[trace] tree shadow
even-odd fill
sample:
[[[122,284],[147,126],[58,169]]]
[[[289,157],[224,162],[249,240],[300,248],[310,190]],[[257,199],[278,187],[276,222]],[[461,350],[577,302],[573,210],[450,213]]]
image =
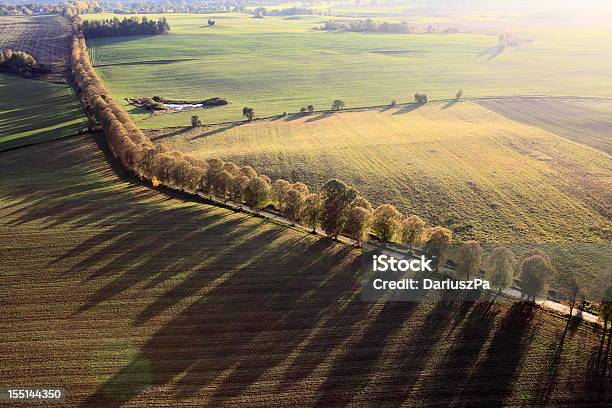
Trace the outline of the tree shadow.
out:
[[[459,406],[470,405],[470,400],[465,397],[479,396],[479,402],[485,406],[503,406],[506,400],[511,394],[518,371],[525,356],[525,352],[534,337],[534,328],[531,323],[534,313],[531,305],[523,302],[515,302],[508,310],[497,330],[491,339],[484,356],[478,364],[465,384],[461,399],[459,401]]]
[[[393,115],[399,115],[409,113],[418,109],[422,107],[424,105],[419,103],[414,102],[404,105],[402,105],[402,107],[396,111],[391,114]]]
[[[502,44],[498,44],[498,45],[490,47],[484,50],[478,54],[477,58],[485,58],[489,61],[493,60],[494,59],[498,56],[502,54],[506,47]]]
[[[190,140],[194,140],[198,139],[215,135],[243,125],[246,122],[243,121],[239,122],[235,122],[225,126],[221,127],[208,131],[202,133],[194,136],[189,139]]]
[[[316,406],[344,406],[348,404],[353,396],[353,392],[347,392],[347,388],[355,392],[361,390],[369,380],[370,375],[376,368],[377,363],[380,359],[387,341],[396,335],[409,317],[416,309],[419,304],[412,302],[398,302],[386,302],[374,319],[359,336],[357,340],[350,341],[346,348],[345,352],[333,361],[331,370],[317,391],[318,396]]]
[[[379,112],[386,112],[393,109],[397,108],[397,105],[387,105],[385,106],[381,106],[383,107],[379,108]]]
[[[146,359],[151,380],[150,387],[170,386],[185,399],[202,389],[210,389],[208,405],[224,405],[254,384],[269,370],[281,364],[298,346],[304,335],[317,326],[322,318],[331,312],[344,292],[339,289],[362,263],[351,254],[351,250],[322,239],[308,243],[298,240],[291,244],[278,245],[277,240],[264,236],[256,236],[257,242],[261,243],[259,253],[254,253],[239,245],[217,258],[225,260],[226,268],[220,269],[220,264],[210,264],[206,270],[200,269],[176,288],[166,293],[156,301],[165,309],[172,306],[175,300],[195,295],[193,289],[185,291],[185,287],[210,288],[190,306],[166,324],[141,348],[138,360]],[[105,383],[85,404],[103,401],[106,407],[121,406],[142,391],[141,384],[136,383],[132,391],[122,388],[116,394],[111,390],[123,381],[124,370]],[[227,268],[227,261],[237,256],[246,258],[234,268]],[[321,271],[336,271],[325,279],[321,279]],[[343,268],[334,268],[338,261]],[[139,362],[133,361],[128,368]]]
[[[304,123],[311,123],[317,121],[326,119],[334,115],[334,113],[332,112],[324,112],[317,116],[307,119]]]
[[[460,101],[456,100],[452,100],[450,101],[449,101],[440,109],[445,110],[451,108]]]
[[[421,405],[500,406],[508,403],[521,368],[541,365],[529,347],[535,332],[532,310],[522,303],[498,307],[504,314],[483,316],[483,307],[478,298],[459,299],[452,291],[428,296],[420,302],[365,302],[360,300],[360,252],[323,238],[288,230],[266,221],[208,206],[184,203],[180,194],[162,194],[123,174],[120,165],[100,152],[105,143],[100,135],[87,137],[63,140],[4,154],[0,167],[0,200],[3,204],[1,224],[9,228],[21,224],[40,233],[53,227],[66,234],[77,230],[84,238],[55,250],[47,264],[79,285],[75,301],[66,300],[66,324],[80,336],[79,327],[97,327],[104,342],[112,335],[130,339],[138,350],[126,364],[102,356],[106,370],[95,367],[95,373],[109,377],[97,390],[82,390],[83,406],[114,407],[172,399],[176,405],[184,401],[197,404],[231,406],[241,403],[280,403],[286,396],[298,396],[300,404],[327,406],[360,405]],[[609,379],[596,378],[597,369],[587,372],[588,385],[570,400],[599,407],[609,389]],[[570,321],[566,340],[573,335]],[[98,343],[89,338],[91,349]]]
[[[451,346],[438,361],[437,365],[426,389],[415,392],[414,400],[423,401],[423,405],[435,405],[439,403],[465,400],[465,386],[475,380],[474,375],[475,368],[483,350],[495,325],[495,318],[483,318],[481,309],[477,307],[472,307],[469,314],[462,321],[461,327],[453,338]],[[461,306],[468,305],[472,302],[463,302]],[[468,400],[475,395],[468,395]],[[437,391],[431,394],[432,389]],[[481,382],[481,378],[475,381]]]

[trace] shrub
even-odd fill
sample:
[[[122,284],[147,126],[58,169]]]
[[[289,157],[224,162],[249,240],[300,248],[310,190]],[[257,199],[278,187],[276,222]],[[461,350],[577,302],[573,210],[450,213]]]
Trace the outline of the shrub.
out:
[[[197,115],[193,115],[191,118],[191,126],[195,128],[195,127],[202,126],[203,123],[201,119]]]

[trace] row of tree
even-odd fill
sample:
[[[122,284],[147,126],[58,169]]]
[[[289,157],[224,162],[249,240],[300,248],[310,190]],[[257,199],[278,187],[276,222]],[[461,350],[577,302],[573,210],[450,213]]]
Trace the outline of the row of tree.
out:
[[[112,19],[94,20],[87,20],[82,23],[82,31],[86,38],[95,38],[121,36],[154,35],[166,34],[170,31],[170,27],[165,17],[155,20],[151,20],[146,17],[136,17],[124,18],[120,21],[116,16]]]
[[[394,33],[412,33],[416,32],[415,28],[407,25],[406,23],[400,23],[378,22],[371,19],[366,19],[364,20],[359,20],[347,22],[329,20],[325,22],[321,29],[324,30],[339,30],[355,32],[371,32]]]

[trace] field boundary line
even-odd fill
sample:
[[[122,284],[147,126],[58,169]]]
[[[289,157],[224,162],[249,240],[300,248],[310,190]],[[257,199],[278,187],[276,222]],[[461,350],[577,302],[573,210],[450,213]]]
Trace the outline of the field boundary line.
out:
[[[373,110],[384,108],[416,106],[421,104],[414,102],[402,102],[395,105],[387,104],[362,106],[345,108],[337,110],[329,109],[316,110],[310,113],[295,111],[297,112],[288,112],[285,114],[280,114],[258,117],[251,120],[244,119],[229,121],[206,123],[199,127],[210,127],[226,125],[250,123],[260,121],[268,121],[297,115],[306,117],[317,113],[322,114],[332,113],[332,114]],[[508,96],[495,96],[465,97],[458,101],[454,98],[430,100],[427,104],[444,103],[460,103],[465,101],[476,102],[480,101],[522,99],[546,99],[569,100],[591,100],[612,101],[612,97],[582,96],[560,95],[562,96],[542,95],[512,95]],[[166,126],[168,127],[145,128],[144,130],[179,129],[191,128],[191,126]],[[188,110],[164,113],[156,116],[172,115],[173,114],[186,112]],[[155,116],[153,114],[137,122],[142,123]],[[205,109],[194,109],[187,112],[198,112]]]

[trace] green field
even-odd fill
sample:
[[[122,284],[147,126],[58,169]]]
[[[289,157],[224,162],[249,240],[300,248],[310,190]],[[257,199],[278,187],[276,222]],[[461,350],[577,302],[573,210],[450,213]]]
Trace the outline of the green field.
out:
[[[0,387],[48,384],[67,388],[66,406],[290,406],[382,406],[398,400],[409,406],[437,405],[520,406],[547,403],[552,406],[592,406],[601,400],[591,366],[597,352],[598,336],[587,326],[566,325],[565,319],[537,310],[531,315],[501,300],[485,318],[480,304],[459,302],[432,292],[423,302],[369,303],[360,300],[358,274],[361,263],[357,250],[256,218],[172,197],[120,177],[122,170],[99,149],[105,143],[100,136],[85,135],[2,153],[0,159],[0,297],[2,304],[0,340]]]
[[[349,106],[382,105],[394,100],[409,101],[415,92],[426,92],[433,99],[453,97],[460,87],[469,96],[534,94],[612,96],[612,82],[609,73],[612,68],[612,35],[605,25],[558,25],[516,24],[506,20],[450,20],[468,32],[452,34],[396,34],[329,32],[315,30],[329,17],[303,16],[297,19],[278,17],[254,19],[248,15],[227,13],[215,15],[167,15],[173,33],[166,36],[104,38],[88,41],[92,58],[109,89],[118,100],[128,97],[161,96],[167,98],[198,100],[213,97],[226,97],[232,103],[228,106],[197,111],[205,123],[240,119],[243,106],[251,106],[259,116],[298,111],[301,106],[312,104],[318,109],[327,109],[334,99],[344,99]],[[129,107],[140,126],[150,128],[188,124],[192,112],[182,112],[150,117],[137,108]],[[494,58],[479,54],[498,43],[497,35],[508,30],[521,38],[532,39],[534,43],[511,48]],[[425,25],[428,19],[421,17],[406,18],[410,24]],[[209,18],[217,20],[215,27],[205,27]],[[447,25],[449,19],[438,18],[431,21]],[[86,15],[85,18],[105,18],[111,15]]]
[[[78,133],[86,126],[81,106],[70,87],[65,85],[27,79],[9,75],[0,74],[0,93],[2,97],[0,101],[0,151],[19,146],[72,135]]]

